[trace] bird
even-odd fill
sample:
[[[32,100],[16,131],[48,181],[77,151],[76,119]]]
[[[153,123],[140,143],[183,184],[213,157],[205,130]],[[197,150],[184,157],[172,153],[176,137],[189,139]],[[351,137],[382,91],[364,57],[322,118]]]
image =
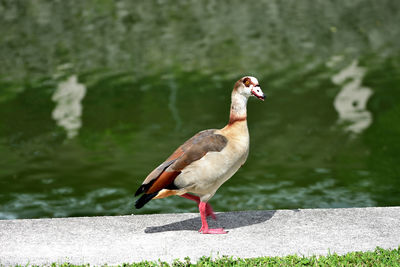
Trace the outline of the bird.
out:
[[[197,202],[201,219],[202,225],[198,232],[205,234],[227,234],[223,228],[210,229],[206,218],[210,216],[216,220],[216,215],[208,202],[214,195],[219,187],[236,173],[245,162],[249,153],[249,133],[247,123],[247,102],[249,97],[253,96],[263,101],[265,100],[265,96],[256,78],[251,76],[244,76],[235,83],[231,96],[230,116],[228,124],[221,129],[212,129],[201,131],[189,139],[179,147],[162,163],[147,176],[135,193],[135,197],[141,195],[134,204],[138,210],[151,200],[177,195]]]

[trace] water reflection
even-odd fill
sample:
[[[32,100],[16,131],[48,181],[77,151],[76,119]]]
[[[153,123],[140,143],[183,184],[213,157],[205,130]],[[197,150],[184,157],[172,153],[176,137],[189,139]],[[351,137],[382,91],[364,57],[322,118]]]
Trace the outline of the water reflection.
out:
[[[72,74],[67,80],[60,83],[57,88],[52,97],[52,100],[57,103],[57,104],[52,113],[52,118],[57,121],[57,125],[61,126],[66,130],[68,138],[72,138],[76,136],[78,132],[82,125],[81,119],[82,111],[82,106],[81,102],[84,97],[86,93],[86,87],[82,84],[78,83],[77,76]]]
[[[335,108],[339,114],[338,124],[347,123],[351,123],[345,127],[345,131],[346,131],[358,134],[370,126],[372,122],[372,113],[365,109],[367,102],[373,92],[370,88],[362,86],[362,81],[366,72],[365,68],[358,66],[358,61],[354,60],[351,64],[332,77],[332,82],[338,85],[342,85],[342,89],[335,98],[334,103]]]

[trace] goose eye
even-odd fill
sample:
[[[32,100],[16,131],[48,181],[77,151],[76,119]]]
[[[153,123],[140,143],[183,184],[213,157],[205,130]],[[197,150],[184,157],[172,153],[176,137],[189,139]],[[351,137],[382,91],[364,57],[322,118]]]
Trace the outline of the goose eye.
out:
[[[250,79],[249,78],[245,78],[243,81],[244,85],[247,87],[251,86],[250,85]]]

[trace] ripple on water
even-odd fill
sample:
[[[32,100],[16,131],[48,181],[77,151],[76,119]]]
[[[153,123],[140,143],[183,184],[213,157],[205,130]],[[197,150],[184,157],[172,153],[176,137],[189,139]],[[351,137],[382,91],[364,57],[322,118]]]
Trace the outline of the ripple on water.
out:
[[[11,200],[4,204],[0,213],[0,219],[32,218],[45,217],[91,216],[102,214],[129,214],[133,206],[133,196],[130,196],[124,189],[114,188],[104,188],[91,191],[79,196],[76,195],[71,187],[64,187],[51,190],[51,194],[11,194]]]

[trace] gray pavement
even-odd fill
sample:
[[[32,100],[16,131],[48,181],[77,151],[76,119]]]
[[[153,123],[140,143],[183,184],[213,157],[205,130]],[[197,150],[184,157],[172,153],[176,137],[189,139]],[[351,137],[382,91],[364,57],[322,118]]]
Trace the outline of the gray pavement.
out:
[[[202,256],[219,257],[225,255],[240,257],[279,256],[292,254],[305,255],[324,255],[335,252],[341,254],[353,251],[366,251],[373,250],[378,246],[385,248],[397,248],[400,244],[400,207],[381,208],[319,209],[231,212],[217,214],[218,221],[209,220],[212,227],[223,227],[230,232],[225,235],[204,235],[197,232],[201,224],[199,215],[191,213],[183,214],[141,215],[106,217],[91,217],[23,220],[0,220],[0,265],[31,264],[45,264],[69,262],[75,264],[88,263],[92,265],[106,264],[111,265],[149,260],[160,260],[170,262],[177,258],[182,259],[188,255],[193,261]]]

